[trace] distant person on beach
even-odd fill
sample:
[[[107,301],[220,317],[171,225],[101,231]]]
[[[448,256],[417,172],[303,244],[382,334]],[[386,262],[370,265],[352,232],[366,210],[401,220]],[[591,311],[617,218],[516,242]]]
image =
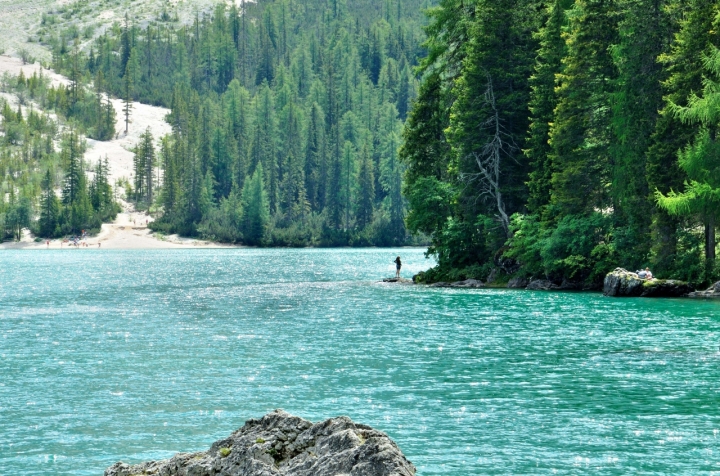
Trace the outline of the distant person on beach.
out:
[[[653,279],[653,276],[651,271],[650,271],[648,267],[646,267],[645,270],[645,278],[649,280]]]
[[[46,244],[48,249],[49,249],[50,241],[51,240],[46,240]]]
[[[400,273],[402,265],[400,256],[397,256],[395,261],[394,262],[396,265],[396,278],[400,279]]]

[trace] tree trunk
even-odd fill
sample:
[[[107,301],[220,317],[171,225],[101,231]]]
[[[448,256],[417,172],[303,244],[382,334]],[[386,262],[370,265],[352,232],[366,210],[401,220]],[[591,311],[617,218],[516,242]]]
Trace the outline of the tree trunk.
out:
[[[714,267],[715,255],[716,242],[715,233],[715,220],[714,216],[710,215],[707,219],[705,225],[705,252],[706,260],[710,268]],[[712,271],[709,268],[708,271]]]

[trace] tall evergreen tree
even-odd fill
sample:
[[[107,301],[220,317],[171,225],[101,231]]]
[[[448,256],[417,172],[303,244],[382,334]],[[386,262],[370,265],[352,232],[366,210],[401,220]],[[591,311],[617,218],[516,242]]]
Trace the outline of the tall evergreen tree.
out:
[[[58,222],[60,214],[60,207],[59,202],[54,190],[54,181],[50,169],[48,169],[42,182],[42,192],[40,202],[40,216],[38,222],[40,236],[47,237],[52,237],[56,235],[58,226]]]
[[[677,158],[677,152],[691,142],[697,131],[694,125],[682,122],[673,114],[670,105],[685,106],[691,94],[702,90],[703,72],[699,66],[702,55],[708,52],[711,45],[720,46],[720,34],[711,27],[716,14],[716,0],[692,0],[687,2],[675,1],[669,2],[671,10],[679,17],[679,28],[668,51],[659,56],[668,78],[662,83],[666,105],[660,112],[647,155],[647,178],[650,192],[657,190],[663,194],[667,194],[672,190],[681,190],[687,174],[680,168]],[[677,272],[680,265],[678,234],[680,223],[677,217],[671,216],[663,207],[656,207],[653,211],[652,255],[656,271],[663,273]]]
[[[254,245],[262,244],[267,236],[267,228],[270,216],[270,204],[264,186],[264,176],[262,163],[259,163],[252,176],[246,179],[242,194],[242,199],[244,211],[243,226],[243,234],[244,240],[247,244]]]
[[[566,43],[563,37],[563,29],[566,24],[566,16],[567,0],[556,0],[547,7],[545,23],[535,36],[540,44],[534,73],[530,79],[531,91],[529,107],[531,113],[527,146],[524,152],[531,165],[530,179],[528,183],[529,192],[528,209],[532,212],[537,212],[550,202],[552,167],[549,158],[552,152],[549,142],[551,124],[554,120],[554,113],[557,106],[556,77],[561,73],[567,50]]]
[[[611,206],[607,185],[611,180],[611,163],[609,147],[612,139],[610,124],[610,96],[613,82],[617,79],[617,70],[610,53],[610,47],[617,43],[617,24],[616,5],[614,0],[577,0],[571,14],[568,50],[564,72],[560,75],[559,98],[555,120],[550,133],[552,149],[553,176],[552,181],[552,201],[560,215],[568,215],[588,213]]]
[[[359,196],[357,202],[356,217],[358,228],[363,229],[370,225],[373,218],[375,198],[375,190],[374,186],[375,180],[373,163],[370,155],[368,143],[363,145],[360,160],[359,183]]]

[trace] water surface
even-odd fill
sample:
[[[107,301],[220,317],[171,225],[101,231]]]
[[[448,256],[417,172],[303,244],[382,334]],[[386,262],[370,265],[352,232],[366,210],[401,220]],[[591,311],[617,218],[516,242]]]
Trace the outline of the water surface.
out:
[[[172,456],[173,452],[203,450],[248,420],[278,407],[315,421],[342,414],[388,432],[423,475],[633,473],[699,474],[720,471],[720,303],[688,300],[614,299],[591,293],[553,293],[498,290],[457,290],[378,284],[377,279],[394,274],[393,257],[403,256],[405,277],[429,266],[421,250],[233,250],[139,251],[77,250],[0,253],[0,474],[47,475],[99,475],[116,460],[131,462]]]

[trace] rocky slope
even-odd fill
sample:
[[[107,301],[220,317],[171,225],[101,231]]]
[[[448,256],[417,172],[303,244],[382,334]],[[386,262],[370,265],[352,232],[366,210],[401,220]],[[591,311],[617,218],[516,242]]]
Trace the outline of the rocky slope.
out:
[[[135,465],[130,465],[120,462],[105,470],[105,476],[124,476],[147,475],[170,476],[337,476],[414,476],[417,470],[405,457],[397,446],[387,435],[368,426],[355,423],[348,417],[332,418],[316,424],[280,410],[276,410],[261,418],[248,420],[244,426],[223,440],[216,441],[208,451],[196,453],[180,453],[167,460],[147,462]]]

